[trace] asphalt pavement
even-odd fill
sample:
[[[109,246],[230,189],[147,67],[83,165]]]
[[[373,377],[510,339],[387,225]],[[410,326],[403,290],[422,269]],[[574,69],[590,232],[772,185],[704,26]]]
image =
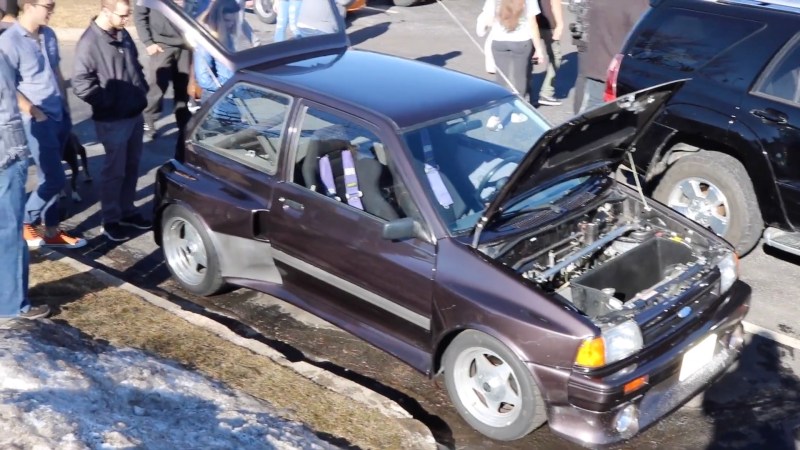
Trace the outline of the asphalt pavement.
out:
[[[474,40],[474,22],[482,4],[482,0],[444,0],[444,5],[434,2],[410,8],[392,7],[385,1],[370,1],[370,6],[348,17],[348,33],[354,47],[416,59],[489,79],[494,76],[485,73],[479,41]],[[747,319],[749,330],[772,340],[752,339],[753,361],[770,360],[771,369],[752,374],[747,367],[736,369],[738,378],[730,378],[730,383],[762,380],[767,387],[775,385],[800,387],[800,363],[793,352],[800,347],[800,304],[796,297],[800,283],[800,259],[759,248],[741,260],[741,278],[753,287],[752,307]],[[110,243],[99,234],[100,221],[97,194],[99,187],[96,181],[92,184],[80,182],[78,189],[84,201],[78,203],[65,199],[70,218],[65,223],[89,239],[89,245],[82,250],[63,252],[68,256],[113,274],[158,295],[168,298],[186,297],[168,278],[161,253],[148,232],[120,245]],[[437,438],[447,446],[476,448],[489,444],[466,431],[445,411],[447,406],[428,406],[426,400],[433,404],[444,403],[440,388],[412,375],[404,375],[413,386],[407,389],[392,386],[393,382],[379,380],[376,385],[390,396],[401,397],[400,403],[428,418],[428,425],[442,428]],[[674,414],[631,448],[658,448],[666,442],[672,442],[671,448],[691,448],[723,438],[727,430],[720,431],[707,419],[715,407],[737,405],[747,411],[753,410],[750,403],[738,403],[717,394],[722,400]],[[316,330],[344,334],[325,322],[271,297],[249,291],[238,291],[215,301],[194,298],[212,308],[232,309],[245,304],[240,313],[258,321],[259,314],[280,311],[277,316]],[[161,137],[145,146],[138,186],[137,202],[149,216],[151,206],[155,169],[172,157],[175,141],[174,119],[166,114],[157,124],[161,129]],[[577,53],[566,35],[562,47],[564,61],[558,80],[558,94],[566,98],[560,107],[542,107],[538,110],[554,124],[572,117],[572,101],[577,74]],[[73,96],[71,103],[77,133],[87,148],[92,172],[96,179],[100,172],[102,148],[97,144],[88,106]],[[775,446],[759,448],[783,448],[799,439],[793,430],[800,423],[796,401],[780,405],[784,413],[777,422],[755,411],[750,418],[755,423],[770,423],[786,437]],[[67,78],[71,77],[75,41],[81,30],[58,30],[62,40],[62,70]],[[525,448],[567,448],[537,431],[539,445],[526,441]],[[779,395],[766,388],[751,396],[750,400],[766,398],[761,404],[773,404]],[[683,441],[686,427],[695,430],[702,437]],[[534,81],[534,93],[543,79],[542,68],[537,66]],[[295,344],[287,337],[288,344],[304,350],[303,337]],[[328,357],[309,347],[308,352],[319,359]],[[371,369],[365,367],[361,378],[369,378]],[[740,418],[730,420],[731,428],[737,428]],[[358,80],[352,80],[353,89],[358,87]],[[371,76],[366,70],[361,76]]]

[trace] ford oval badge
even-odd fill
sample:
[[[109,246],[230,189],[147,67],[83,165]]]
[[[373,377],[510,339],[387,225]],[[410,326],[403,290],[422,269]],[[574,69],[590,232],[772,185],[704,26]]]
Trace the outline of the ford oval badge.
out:
[[[687,307],[685,307],[678,311],[677,316],[682,319],[687,317],[691,314],[692,310],[691,307],[685,306]]]

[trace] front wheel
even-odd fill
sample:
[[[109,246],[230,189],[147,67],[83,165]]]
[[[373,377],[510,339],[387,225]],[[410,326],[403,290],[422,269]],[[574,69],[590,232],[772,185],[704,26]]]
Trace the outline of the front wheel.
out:
[[[458,335],[447,348],[443,357],[445,383],[450,398],[459,413],[473,428],[492,439],[510,441],[524,437],[547,421],[544,402],[530,372],[510,350],[498,340],[486,334],[471,329]]]
[[[687,217],[709,228],[732,244],[740,255],[746,254],[758,243],[763,229],[763,221],[751,179],[743,165],[736,159],[726,154],[705,150],[681,158],[670,167],[658,184],[653,193],[654,198]]]

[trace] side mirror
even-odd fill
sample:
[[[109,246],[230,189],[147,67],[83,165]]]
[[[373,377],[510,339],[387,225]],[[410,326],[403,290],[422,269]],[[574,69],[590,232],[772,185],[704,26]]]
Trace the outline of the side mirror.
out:
[[[421,237],[424,235],[421,224],[413,219],[408,217],[390,221],[383,226],[382,235],[383,239],[397,241]]]

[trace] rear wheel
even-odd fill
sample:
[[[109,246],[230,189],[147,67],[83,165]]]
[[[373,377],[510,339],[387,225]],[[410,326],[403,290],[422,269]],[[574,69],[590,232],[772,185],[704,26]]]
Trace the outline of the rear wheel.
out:
[[[202,223],[189,211],[184,207],[176,205],[171,205],[164,211],[162,219],[162,246],[168,268],[173,276],[183,288],[192,293],[203,296],[212,295],[221,291],[225,285],[221,273],[218,254]]]
[[[722,153],[710,151],[701,151],[681,158],[670,167],[657,186],[653,193],[654,198],[687,217],[707,227],[731,243],[739,254],[743,255],[750,251],[759,241],[763,227],[762,217],[752,183],[743,165],[733,157]]]
[[[546,414],[544,402],[530,372],[509,349],[498,340],[486,334],[471,329],[458,335],[447,348],[443,357],[445,383],[451,400],[459,413],[471,426],[481,433],[493,439],[507,441],[518,439],[523,437],[546,422]]]

